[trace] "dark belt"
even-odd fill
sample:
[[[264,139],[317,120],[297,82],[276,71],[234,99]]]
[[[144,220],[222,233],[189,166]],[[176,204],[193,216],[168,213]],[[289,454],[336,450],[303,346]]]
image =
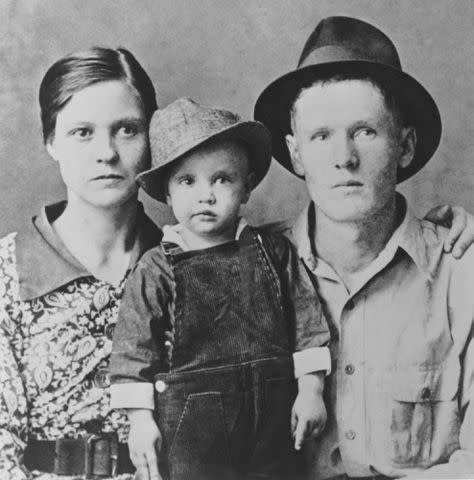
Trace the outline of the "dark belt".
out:
[[[383,475],[375,475],[363,477],[351,477],[346,474],[342,474],[331,478],[326,480],[394,480],[390,477],[387,477]]]
[[[57,475],[79,475],[89,478],[111,477],[123,473],[133,473],[135,469],[130,459],[127,445],[118,442],[116,433],[102,433],[100,434],[91,434],[84,437],[72,439],[61,438],[54,441],[30,439],[25,450],[24,459],[25,466],[30,470],[37,470],[42,472],[53,473]]]

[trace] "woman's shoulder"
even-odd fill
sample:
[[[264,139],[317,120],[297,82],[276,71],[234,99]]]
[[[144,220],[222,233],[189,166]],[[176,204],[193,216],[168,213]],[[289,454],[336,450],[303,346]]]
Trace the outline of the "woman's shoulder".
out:
[[[14,232],[0,238],[0,308],[1,308],[18,299],[19,294],[18,289],[18,276],[16,262],[16,239],[17,233]]]

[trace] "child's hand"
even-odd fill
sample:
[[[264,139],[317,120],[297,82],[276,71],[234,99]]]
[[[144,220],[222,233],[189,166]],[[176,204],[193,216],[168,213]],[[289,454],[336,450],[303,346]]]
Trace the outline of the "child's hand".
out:
[[[158,470],[158,458],[157,453],[160,451],[162,439],[161,434],[154,420],[151,410],[141,409],[128,409],[127,413],[130,423],[130,430],[128,442],[131,459],[137,470],[135,476],[136,479],[145,480],[162,480]]]
[[[304,441],[310,438],[314,438],[324,429],[327,418],[327,413],[322,394],[323,388],[323,373],[316,373],[303,376],[298,380],[299,386],[299,392],[292,409],[291,424],[295,442],[295,449],[300,450]]]

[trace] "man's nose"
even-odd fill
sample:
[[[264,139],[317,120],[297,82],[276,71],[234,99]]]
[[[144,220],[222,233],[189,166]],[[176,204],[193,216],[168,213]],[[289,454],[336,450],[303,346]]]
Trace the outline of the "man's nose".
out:
[[[356,168],[359,164],[359,159],[357,149],[352,138],[346,136],[339,138],[338,137],[334,151],[335,167],[339,169],[346,168]]]
[[[95,150],[95,154],[97,162],[108,163],[112,163],[117,161],[118,155],[113,136],[109,134],[104,133],[96,136],[94,144]]]

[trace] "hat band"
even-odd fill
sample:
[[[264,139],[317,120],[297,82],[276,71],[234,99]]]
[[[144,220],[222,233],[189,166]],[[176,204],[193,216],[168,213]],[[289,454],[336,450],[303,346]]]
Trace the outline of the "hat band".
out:
[[[346,46],[334,45],[320,47],[315,49],[308,54],[303,61],[298,64],[298,68],[328,63],[354,61],[361,61],[373,63],[383,64],[396,69],[401,70],[401,66],[398,58],[388,57],[381,52],[379,56],[373,52],[356,50]]]

